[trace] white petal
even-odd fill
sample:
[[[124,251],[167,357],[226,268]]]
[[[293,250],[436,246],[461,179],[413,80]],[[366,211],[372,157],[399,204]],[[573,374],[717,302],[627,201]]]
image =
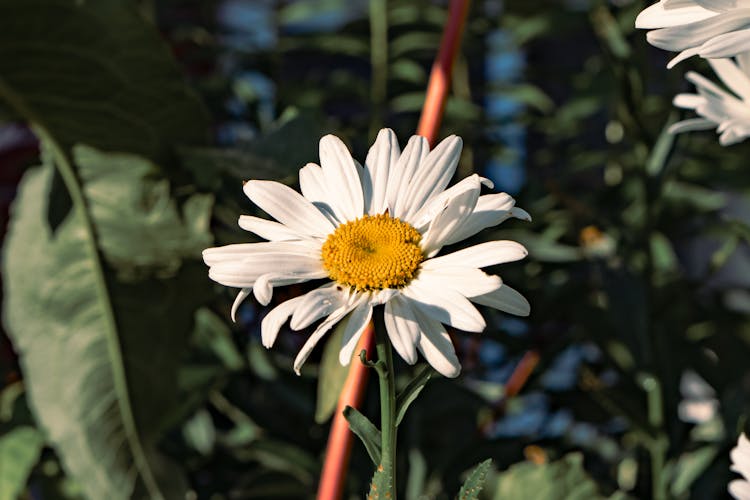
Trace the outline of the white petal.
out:
[[[498,264],[516,261],[525,257],[528,253],[522,245],[516,242],[508,240],[499,240],[482,243],[442,256],[430,259],[422,263],[422,269],[435,269],[444,266],[462,266],[467,267],[482,268]]]
[[[669,127],[668,133],[673,134],[681,133],[689,131],[696,131],[712,129],[716,127],[716,123],[702,118],[694,118],[677,122]]]
[[[433,198],[425,205],[419,209],[413,217],[413,226],[420,231],[427,228],[432,220],[456,197],[465,193],[465,192],[480,189],[482,184],[490,188],[495,185],[488,179],[474,174],[457,183]]]
[[[366,294],[358,305],[348,317],[342,340],[342,346],[339,355],[339,361],[342,366],[347,366],[351,361],[353,353],[358,341],[368,324],[372,316],[373,309],[371,304],[367,300]]]
[[[743,480],[734,480],[729,483],[728,488],[729,493],[736,499],[741,500],[750,500],[750,482]]]
[[[710,59],[717,58],[726,58],[731,57],[743,52],[750,50],[750,29],[743,29],[715,36],[703,43],[700,49],[699,55],[704,58]],[[746,21],[745,26],[750,25],[750,21]],[[750,17],[750,13],[745,15]]]
[[[744,74],[750,75],[750,52],[743,52],[745,53],[738,54],[735,58],[740,69]]]
[[[450,136],[437,145],[420,164],[409,185],[407,194],[404,198],[405,206],[399,211],[401,217],[408,222],[412,221],[413,217],[422,206],[434,196],[442,192],[450,181],[454,174],[460,158],[462,147],[462,141],[460,137]]]
[[[692,47],[682,51],[678,53],[678,55],[671,59],[666,65],[667,69],[671,69],[679,63],[693,56],[698,54],[700,51],[700,47]]]
[[[347,148],[337,136],[327,135],[320,140],[319,148],[321,165],[329,195],[336,196],[330,202],[335,205],[336,212],[344,216],[346,221],[350,221],[362,217],[364,205],[362,187],[357,166]]]
[[[294,361],[294,370],[299,376],[301,367],[307,359],[318,342],[327,332],[357,305],[356,303],[353,304],[347,304],[339,308],[325,319],[310,336],[301,349]]]
[[[472,297],[471,300],[479,304],[487,306],[512,314],[520,316],[528,316],[530,313],[530,304],[521,294],[514,289],[504,284],[495,291],[483,295]]]
[[[299,330],[307,327],[324,316],[327,316],[340,307],[346,302],[346,296],[345,291],[339,290],[335,283],[330,283],[307,293],[295,311],[290,323],[291,328],[295,330]]]
[[[335,229],[333,224],[308,200],[292,189],[280,183],[272,181],[265,181],[253,180],[245,183],[244,191],[249,198],[261,208],[274,218],[294,231],[312,236],[325,237]]]
[[[646,8],[637,17],[635,23],[635,27],[641,29],[650,29],[677,26],[698,21],[715,16],[717,13],[699,6],[691,6],[674,9],[665,9],[665,2],[661,1]]]
[[[384,313],[384,321],[391,343],[396,351],[406,362],[413,365],[417,360],[417,353],[416,349],[420,334],[420,326],[416,318],[416,314],[410,305],[408,300],[398,296],[385,304]]]
[[[242,215],[239,218],[238,225],[243,229],[253,233],[269,241],[285,241],[298,240],[308,237],[297,232],[280,223],[252,216]]]
[[[653,30],[647,34],[647,40],[654,46],[667,50],[680,51],[701,45],[712,38],[722,34],[746,28],[750,23],[750,9],[743,8],[720,14],[686,25]]]
[[[227,286],[234,286],[242,288],[251,287],[260,276],[267,274],[268,269],[274,269],[274,281],[292,283],[301,282],[313,279],[326,277],[327,273],[323,267],[319,257],[286,253],[264,253],[230,261],[219,262],[211,266],[209,270],[209,278]]]
[[[307,256],[311,258],[320,258],[320,250],[322,243],[310,240],[301,240],[293,242],[267,242],[253,243],[233,244],[205,249],[202,254],[205,263],[210,266],[225,262],[236,262],[249,260],[261,255],[272,255],[285,254],[303,256]]]
[[[379,214],[384,212],[387,207],[387,197],[389,173],[392,166],[396,164],[400,155],[400,150],[395,133],[390,129],[381,129],[374,144],[370,149],[366,158],[363,173],[362,186],[365,193],[365,213],[372,214]]]
[[[402,290],[402,294],[411,300],[411,305],[428,316],[436,320],[462,330],[474,332],[480,332],[484,330],[486,324],[482,316],[466,297],[452,289],[447,288],[441,289],[435,289],[415,278],[407,287]]]
[[[709,62],[714,70],[728,88],[745,101],[750,101],[750,78],[730,59],[710,59]],[[750,35],[745,36],[750,40]]]
[[[695,94],[682,93],[675,96],[673,100],[673,104],[677,107],[685,109],[695,109],[700,106],[706,104],[706,98],[702,96]]]
[[[429,153],[429,145],[425,137],[417,136],[412,136],[400,156],[396,164],[390,168],[387,189],[387,202],[390,212],[393,217],[402,217],[404,209],[407,205],[407,201],[406,197],[414,175]]]
[[[742,474],[746,479],[750,479],[750,442],[743,432],[738,439],[737,445],[730,451],[730,456],[732,463],[731,470],[738,473]]]
[[[262,274],[255,282],[253,286],[253,292],[256,299],[261,305],[265,306],[269,304],[272,298],[273,286],[270,280],[275,276],[271,274]]]
[[[442,266],[429,269],[423,269],[419,275],[419,280],[424,283],[436,289],[449,288],[454,290],[464,296],[469,298],[489,293],[494,291],[501,287],[503,281],[497,276],[485,273],[479,269],[462,266]]]
[[[231,310],[231,318],[233,322],[236,322],[236,313],[239,307],[244,300],[249,296],[251,292],[251,288],[242,288],[236,297],[233,303]]]
[[[312,202],[314,206],[318,208],[335,227],[347,220],[343,216],[335,212],[335,204],[330,200],[330,196],[323,173],[322,168],[314,163],[309,163],[299,171],[299,175],[300,189],[305,198]]]
[[[490,195],[480,196],[473,211],[465,221],[453,231],[445,243],[447,245],[461,241],[474,235],[486,228],[495,226],[512,217],[528,221],[532,220],[530,215],[524,210],[514,206],[515,200],[509,195],[505,193],[499,193]]]
[[[280,329],[300,302],[303,297],[295,297],[280,304],[270,311],[263,319],[261,323],[261,335],[262,343],[266,348],[270,348],[274,343]]]
[[[417,311],[417,317],[420,324],[421,334],[418,341],[418,346],[419,350],[432,367],[444,376],[450,378],[455,378],[460,374],[461,366],[455,352],[455,349],[451,340],[445,329],[441,323]]]
[[[480,185],[478,177],[474,178],[475,184],[472,188],[466,190],[449,200],[446,207],[434,217],[423,237],[421,243],[422,248],[425,254],[429,258],[436,254],[442,247],[456,229],[462,225],[472,212],[478,200],[480,191]]]

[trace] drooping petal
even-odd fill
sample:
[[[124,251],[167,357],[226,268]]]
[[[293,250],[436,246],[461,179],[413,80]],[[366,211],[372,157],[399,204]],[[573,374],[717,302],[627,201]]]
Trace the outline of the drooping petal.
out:
[[[270,311],[263,319],[261,323],[261,337],[262,343],[266,348],[270,348],[274,343],[280,329],[287,320],[304,296],[290,299],[280,304]]]
[[[412,136],[400,156],[396,164],[392,166],[389,172],[387,191],[387,204],[393,217],[402,218],[406,207],[408,206],[406,197],[414,175],[429,153],[429,145],[425,137],[418,136]]]
[[[706,119],[700,118],[693,118],[680,121],[675,123],[668,128],[668,133],[675,134],[690,131],[694,131],[707,130],[716,128],[716,123]]]
[[[375,142],[368,152],[363,170],[362,187],[364,193],[365,213],[372,214],[382,214],[387,207],[388,180],[391,167],[397,163],[400,155],[400,150],[395,133],[390,129],[381,129]]]
[[[295,330],[300,330],[307,327],[324,316],[328,316],[334,311],[346,303],[347,295],[346,291],[339,289],[335,283],[329,283],[321,287],[307,293],[295,311],[290,323],[291,328]]]
[[[347,322],[342,339],[342,346],[339,355],[339,361],[342,366],[347,366],[350,362],[355,348],[360,337],[364,331],[372,316],[373,308],[365,296],[358,304],[348,317]]]
[[[236,322],[236,313],[238,309],[241,304],[250,294],[252,290],[251,288],[242,288],[238,294],[233,302],[230,315],[233,322]]]
[[[325,179],[330,202],[335,205],[336,213],[340,213],[347,222],[362,217],[364,208],[363,192],[357,165],[353,159],[348,149],[338,137],[331,135],[327,135],[320,140],[319,149],[321,166]]]
[[[460,158],[462,147],[462,141],[460,137],[450,136],[435,147],[421,163],[410,182],[407,193],[403,198],[404,202],[403,208],[399,210],[400,215],[406,222],[412,222],[414,216],[430,199],[443,191],[450,181],[454,174]]]
[[[519,243],[508,240],[499,240],[482,243],[446,255],[433,258],[422,263],[422,269],[434,269],[446,266],[460,266],[478,268],[482,268],[498,264],[516,261],[524,258],[528,253],[526,249]]]
[[[353,309],[358,303],[347,303],[333,312],[321,323],[304,344],[294,361],[294,370],[299,376],[301,367],[307,359],[316,345],[325,334],[337,323]]]
[[[392,345],[399,355],[409,364],[414,364],[417,360],[417,354],[416,349],[420,334],[420,326],[417,320],[416,315],[408,300],[399,296],[398,295],[385,304],[384,313],[384,323]]]
[[[514,289],[504,284],[496,290],[486,294],[477,296],[470,298],[473,302],[500,310],[504,312],[520,316],[528,316],[530,313],[530,304],[521,294]]]
[[[411,300],[410,305],[430,317],[436,320],[462,330],[474,332],[480,332],[484,330],[486,324],[482,316],[466,297],[452,289],[447,288],[441,289],[435,289],[417,279],[415,279],[401,291],[404,296]]]
[[[421,334],[418,340],[418,346],[419,350],[431,366],[445,377],[454,378],[460,374],[461,366],[455,352],[453,344],[443,325],[439,322],[417,311],[417,316],[420,326]]]
[[[334,225],[307,199],[289,187],[277,182],[252,180],[245,183],[244,191],[248,197],[262,209],[274,218],[289,228],[302,234],[324,238],[335,229]]]

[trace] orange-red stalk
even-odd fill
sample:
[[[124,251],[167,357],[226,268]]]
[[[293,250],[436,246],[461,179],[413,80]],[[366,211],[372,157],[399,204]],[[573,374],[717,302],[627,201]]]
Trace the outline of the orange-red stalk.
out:
[[[369,369],[355,359],[351,363],[348,375],[333,418],[316,500],[339,500],[341,496],[349,462],[353,438],[342,410],[347,406],[357,407],[361,404],[366,386]],[[425,137],[432,146],[436,142],[448,93],[453,64],[457,56],[470,2],[469,0],[452,0],[439,51],[432,68],[428,84],[425,101],[417,130],[417,134]],[[366,349],[368,353],[372,351],[374,340],[374,329],[371,323],[360,339],[356,352]]]

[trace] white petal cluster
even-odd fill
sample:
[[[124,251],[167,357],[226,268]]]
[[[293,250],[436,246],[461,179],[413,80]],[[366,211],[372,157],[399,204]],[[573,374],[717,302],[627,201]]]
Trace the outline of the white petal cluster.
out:
[[[649,43],[665,50],[680,52],[677,56],[669,62],[668,68],[694,55],[710,59],[732,57],[750,50],[750,0],[661,0],[640,13],[635,22],[636,28],[653,29],[646,35]]]
[[[514,199],[505,193],[480,195],[482,185],[493,187],[489,180],[473,175],[446,189],[458,163],[463,143],[459,137],[449,136],[431,151],[425,138],[413,135],[402,152],[392,130],[380,130],[363,166],[354,160],[343,142],[331,134],[320,140],[320,165],[309,163],[299,173],[301,194],[282,184],[269,181],[248,181],[244,186],[245,195],[278,222],[250,216],[240,216],[239,226],[269,241],[260,243],[238,244],[206,249],[203,254],[211,280],[241,289],[232,308],[233,318],[240,303],[252,293],[264,305],[271,301],[273,287],[329,278],[321,256],[322,245],[337,227],[365,216],[387,213],[413,226],[421,235],[420,243],[425,260],[421,263],[417,276],[402,288],[360,291],[329,280],[313,291],[283,302],[268,313],[261,324],[262,343],[271,348],[281,327],[289,320],[291,329],[300,330],[322,319],[302,348],[293,364],[297,373],[319,340],[338,322],[345,321],[340,361],[348,365],[358,340],[372,316],[374,306],[384,304],[384,321],[391,343],[402,358],[413,365],[419,351],[436,370],[448,377],[456,377],[461,369],[445,325],[471,332],[481,332],[486,323],[472,302],[517,315],[529,315],[530,307],[525,298],[498,278],[484,273],[482,268],[522,259],[527,253],[523,246],[513,241],[490,241],[438,257],[442,247],[462,240],[512,217],[529,220],[529,214],[514,206]]]
[[[730,482],[729,487],[729,493],[735,498],[739,500],[750,500],[750,442],[743,432],[739,437],[737,445],[731,451],[730,456],[732,463],[731,470],[742,475],[743,479],[737,479]]]
[[[694,110],[700,117],[687,119],[676,123],[669,129],[672,134],[688,131],[714,129],[720,134],[719,143],[726,146],[745,140],[750,134],[750,57],[744,55],[737,58],[737,62],[731,59],[710,59],[709,62],[716,73],[731,92],[720,87],[698,73],[688,71],[686,78],[696,85],[697,94],[680,94],[675,97],[674,103],[677,107]]]
[[[666,65],[669,69],[679,62],[695,55],[706,58],[716,73],[730,90],[725,90],[699,74],[690,71],[685,77],[697,86],[697,94],[679,94],[673,102],[678,107],[694,110],[701,117],[683,120],[670,127],[671,133],[699,130],[716,129],[720,136],[720,143],[725,146],[742,141],[750,134],[750,0],[660,0],[641,12],[636,19],[636,28],[653,29],[646,36],[651,45],[667,50],[680,52]]]

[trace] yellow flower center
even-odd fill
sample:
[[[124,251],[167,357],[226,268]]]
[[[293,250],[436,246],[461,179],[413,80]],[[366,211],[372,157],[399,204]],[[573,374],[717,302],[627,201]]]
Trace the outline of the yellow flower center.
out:
[[[373,216],[368,215],[340,226],[327,238],[322,248],[323,265],[332,279],[341,284],[360,290],[372,290],[404,287],[413,279],[424,257],[419,243],[421,238],[420,233],[410,225],[396,218],[392,218],[387,213]]]

